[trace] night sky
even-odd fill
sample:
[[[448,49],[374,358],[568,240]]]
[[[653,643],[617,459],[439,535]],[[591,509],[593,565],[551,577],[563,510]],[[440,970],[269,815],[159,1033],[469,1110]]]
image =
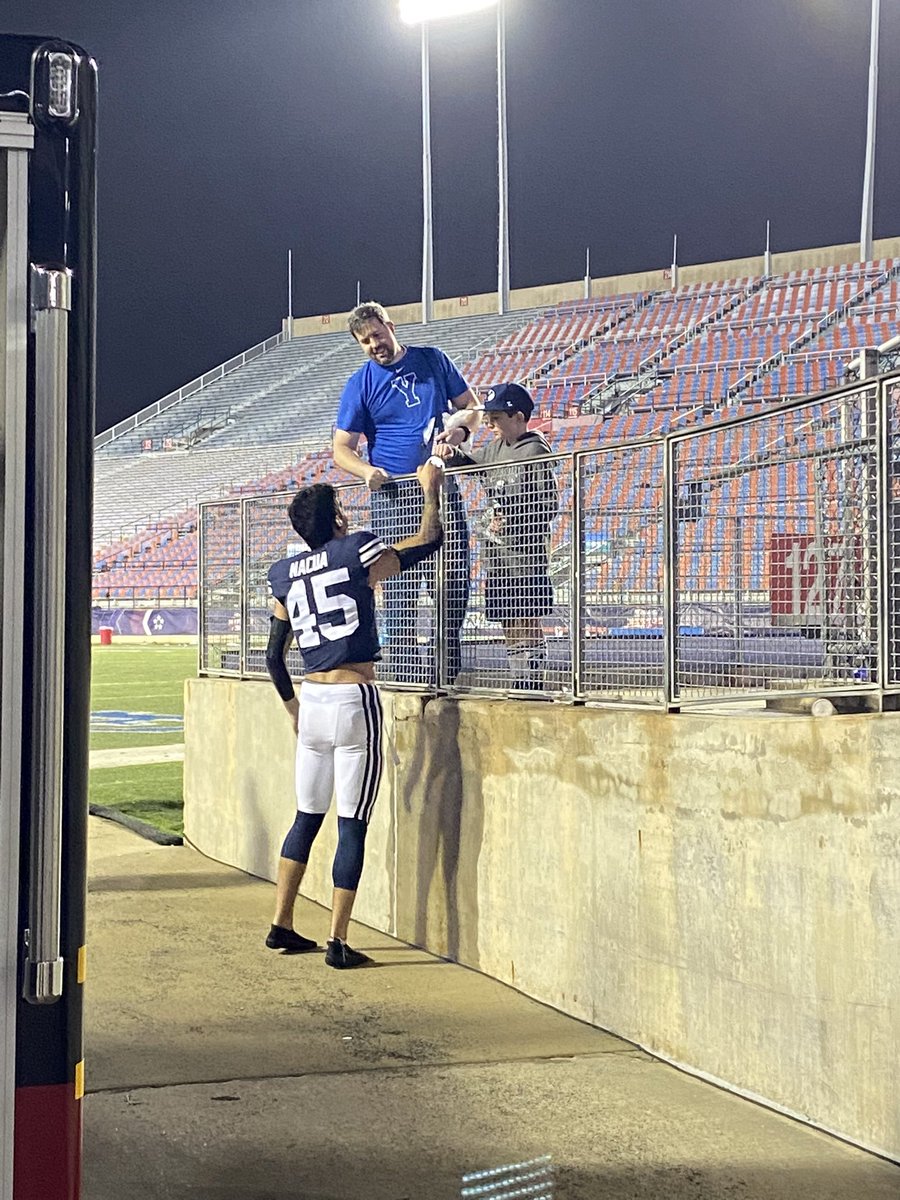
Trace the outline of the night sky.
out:
[[[3,0],[0,31],[69,37],[100,60],[100,290],[98,430],[276,332],[286,311],[286,255],[294,250],[294,312],[298,315],[348,309],[357,291],[390,304],[417,300],[421,285],[421,102],[419,30],[400,24],[395,0],[155,0],[153,4],[103,0]],[[506,0],[511,287],[581,279],[588,244],[593,276],[668,266],[676,231],[681,264],[762,253],[767,217],[772,221],[772,251],[858,240],[865,133],[870,0]],[[435,294],[439,297],[495,290],[497,225],[495,13],[434,24],[431,41]],[[892,124],[900,105],[900,7],[885,4],[882,15],[875,237],[900,234],[900,143]]]

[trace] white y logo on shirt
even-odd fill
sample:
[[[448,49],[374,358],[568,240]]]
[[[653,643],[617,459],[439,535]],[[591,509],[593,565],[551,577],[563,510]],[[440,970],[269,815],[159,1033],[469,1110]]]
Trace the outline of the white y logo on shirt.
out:
[[[394,376],[391,382],[391,386],[399,390],[404,395],[406,407],[411,408],[421,405],[421,400],[416,391],[416,385],[417,381],[414,374],[409,373],[407,374]]]

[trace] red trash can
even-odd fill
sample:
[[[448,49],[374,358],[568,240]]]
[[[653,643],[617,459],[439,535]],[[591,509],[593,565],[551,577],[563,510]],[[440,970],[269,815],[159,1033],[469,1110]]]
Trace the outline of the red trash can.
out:
[[[100,646],[107,646],[111,644],[113,631],[111,627],[100,627],[99,632]]]

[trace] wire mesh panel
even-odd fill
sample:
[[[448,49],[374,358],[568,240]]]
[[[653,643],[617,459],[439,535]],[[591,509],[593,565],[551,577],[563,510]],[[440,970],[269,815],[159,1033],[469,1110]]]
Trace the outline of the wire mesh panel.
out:
[[[577,548],[578,656],[577,692],[580,697],[661,705],[665,699],[665,603],[663,539],[664,521],[664,442],[658,441],[577,454],[575,472],[579,525],[575,543]]]
[[[468,567],[468,584],[461,644],[461,670],[455,681],[456,690],[486,690],[547,697],[572,694],[570,551],[572,490],[570,457],[550,457],[499,463],[459,472],[458,483],[460,500],[467,519],[468,539],[462,550]],[[451,555],[461,550],[444,544],[445,594],[454,586],[448,568]]]
[[[885,385],[884,406],[887,450],[886,455],[886,506],[884,526],[885,544],[885,561],[886,659],[884,687],[900,687],[900,383],[891,382]]]
[[[240,501],[203,502],[199,506],[199,670],[206,674],[239,674],[241,667],[241,520]]]
[[[672,438],[674,513],[672,547],[674,667],[672,699],[686,701],[749,691],[843,689],[876,681],[879,631],[877,554],[878,542],[877,407],[875,389],[871,387]]]
[[[386,581],[375,588],[376,614],[384,657],[377,670],[379,681],[397,685],[433,686],[437,682],[439,650],[435,643],[436,620],[437,566],[433,559],[395,579]],[[301,552],[304,544],[291,527],[287,511],[294,492],[245,499],[244,536],[245,558],[245,663],[248,674],[264,674],[271,605],[267,582],[268,569],[279,559]],[[361,483],[336,486],[338,501],[353,531],[371,529],[390,546],[418,531],[422,509],[422,491],[416,479],[400,479],[373,493]],[[292,645],[287,658],[288,669],[293,678],[302,676],[302,664],[298,649]]]
[[[668,705],[790,692],[900,688],[900,386],[893,379],[650,440],[526,461],[450,470],[441,499],[446,541],[440,554],[376,588],[376,606],[383,656],[377,676],[390,685]],[[203,503],[200,507],[201,671],[262,674],[270,606],[265,579],[271,564],[299,546],[286,515],[290,494]],[[424,497],[416,479],[407,476],[371,493],[361,482],[338,487],[339,498],[352,529],[370,529],[392,546],[419,529]],[[300,660],[292,650],[291,674],[300,674]]]
[[[391,579],[386,580],[375,588],[376,613],[382,657],[377,669],[378,681],[397,686],[435,687],[438,681],[440,648],[437,643],[438,622],[436,617],[438,561],[435,556]],[[390,480],[374,493],[360,483],[341,487],[339,499],[353,529],[370,529],[389,547],[418,532],[424,505],[423,493],[416,477],[400,477]],[[451,533],[445,516],[448,542]]]
[[[304,546],[291,527],[287,511],[293,493],[279,493],[270,495],[248,498],[243,501],[244,549],[243,635],[244,641],[244,668],[247,675],[266,675],[265,652],[268,639],[272,606],[267,580],[268,571],[276,561],[300,552]],[[293,642],[286,658],[287,670],[296,679],[303,671],[299,652]]]

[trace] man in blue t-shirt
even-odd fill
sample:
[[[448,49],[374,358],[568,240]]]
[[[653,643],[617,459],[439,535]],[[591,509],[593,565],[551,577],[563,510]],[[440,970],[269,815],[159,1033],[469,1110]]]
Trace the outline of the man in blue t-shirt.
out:
[[[372,492],[372,530],[387,543],[413,534],[421,515],[421,493],[414,480],[396,481],[395,476],[412,475],[428,458],[435,442],[459,446],[478,425],[477,400],[453,362],[437,347],[402,346],[384,307],[369,301],[355,308],[349,317],[349,329],[369,360],[352,375],[343,390],[337,416],[333,450],[335,464],[364,481]],[[451,682],[461,668],[460,631],[467,607],[469,584],[468,532],[458,490],[450,479],[445,489],[445,552],[447,673]],[[395,677],[402,681],[427,683],[435,680],[434,664],[421,663],[416,639],[417,603],[423,573],[411,572],[384,585],[384,638]],[[368,462],[359,453],[360,437],[367,441]]]
[[[295,768],[297,814],[283,844],[277,873],[275,914],[265,945],[291,954],[316,949],[316,943],[293,930],[293,907],[314,841],[334,795],[338,814],[338,844],[333,865],[332,927],[324,961],[338,970],[366,965],[369,958],[347,944],[349,922],[362,870],[367,828],[378,790],[382,767],[382,710],[375,681],[375,662],[381,657],[375,617],[374,587],[402,572],[415,571],[440,545],[442,537],[439,500],[443,471],[429,463],[417,470],[422,513],[417,533],[390,546],[370,531],[351,532],[334,487],[319,483],[299,490],[288,510],[293,529],[303,540],[305,549],[273,564],[267,577],[275,601],[265,665],[298,734]],[[291,641],[296,640],[303,662],[302,704],[298,701],[284,660]]]

